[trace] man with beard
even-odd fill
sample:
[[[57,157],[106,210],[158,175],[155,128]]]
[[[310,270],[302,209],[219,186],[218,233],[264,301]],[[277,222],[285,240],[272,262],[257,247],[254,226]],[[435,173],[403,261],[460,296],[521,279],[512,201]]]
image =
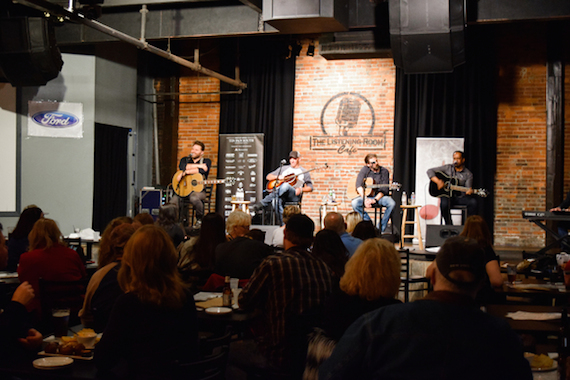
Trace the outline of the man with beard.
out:
[[[455,151],[453,154],[453,164],[449,164],[432,168],[427,170],[427,175],[437,186],[438,191],[445,187],[445,177],[456,182],[455,185],[470,188],[465,192],[453,191],[450,197],[444,196],[440,197],[440,209],[446,225],[452,225],[450,210],[454,205],[465,205],[467,208],[467,216],[476,215],[478,207],[477,200],[472,196],[473,192],[472,186],[473,182],[473,175],[471,171],[465,167],[465,160],[463,151]]]

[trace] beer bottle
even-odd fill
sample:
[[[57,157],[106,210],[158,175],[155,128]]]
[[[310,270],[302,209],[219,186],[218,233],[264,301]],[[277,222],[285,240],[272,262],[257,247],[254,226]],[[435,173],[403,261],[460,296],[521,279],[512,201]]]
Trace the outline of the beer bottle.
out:
[[[222,303],[224,307],[231,307],[232,305],[233,296],[230,283],[230,276],[226,276],[225,278],[225,282],[222,295]]]

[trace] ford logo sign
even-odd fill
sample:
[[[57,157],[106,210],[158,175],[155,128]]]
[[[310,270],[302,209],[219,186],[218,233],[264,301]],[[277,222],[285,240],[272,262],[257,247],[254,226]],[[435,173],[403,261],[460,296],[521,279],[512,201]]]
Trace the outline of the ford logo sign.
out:
[[[32,116],[32,118],[36,123],[46,127],[57,128],[64,128],[71,127],[79,123],[79,118],[72,114],[63,112],[49,111],[43,111],[37,113]]]

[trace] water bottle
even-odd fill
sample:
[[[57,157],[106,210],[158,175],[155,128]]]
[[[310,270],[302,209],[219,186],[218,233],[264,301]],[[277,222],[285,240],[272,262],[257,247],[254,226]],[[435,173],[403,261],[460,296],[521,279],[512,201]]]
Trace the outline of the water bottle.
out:
[[[329,193],[328,202],[331,203],[333,202],[333,193],[332,189],[329,189]]]
[[[335,203],[336,201],[336,197],[335,192],[336,191],[332,190],[332,196],[331,200],[332,198],[332,203]]]
[[[401,197],[401,205],[407,205],[407,195],[405,191],[403,191]]]
[[[243,188],[238,188],[236,191],[236,197],[237,201],[244,201],[244,192]]]
[[[416,198],[415,193],[416,192],[412,192],[411,195],[411,205],[415,205]]]

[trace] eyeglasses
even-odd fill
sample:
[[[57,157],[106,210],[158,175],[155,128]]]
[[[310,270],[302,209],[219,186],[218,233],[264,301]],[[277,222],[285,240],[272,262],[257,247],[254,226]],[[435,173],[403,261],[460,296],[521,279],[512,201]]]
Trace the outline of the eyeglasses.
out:
[[[370,161],[369,163],[373,165],[377,163],[377,161]]]

